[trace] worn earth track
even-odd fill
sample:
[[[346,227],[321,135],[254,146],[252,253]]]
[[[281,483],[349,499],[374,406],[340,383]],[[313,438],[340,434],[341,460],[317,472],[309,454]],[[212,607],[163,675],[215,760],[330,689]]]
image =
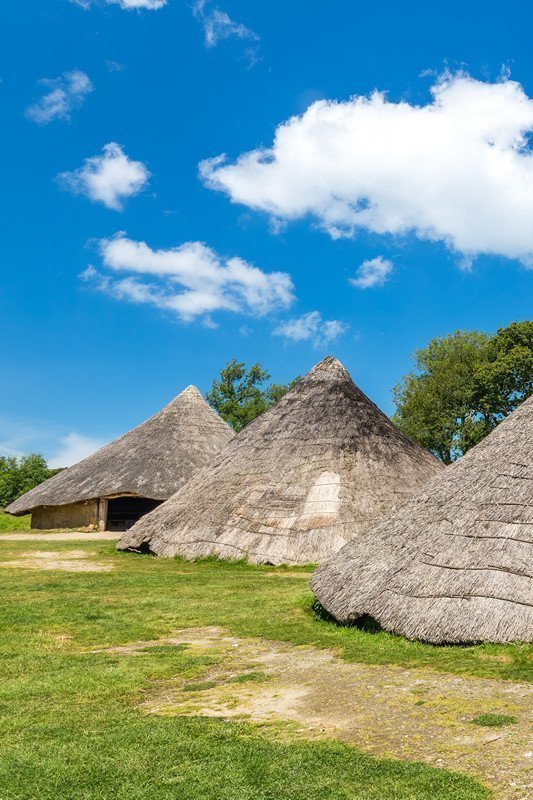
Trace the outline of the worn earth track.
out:
[[[39,541],[44,542],[55,541],[64,542],[75,541],[79,542],[86,541],[109,541],[118,540],[120,534],[111,532],[101,532],[97,531],[88,533],[79,531],[57,531],[59,532],[41,533],[16,533],[0,534],[0,541],[11,541],[15,542],[30,541]]]
[[[355,745],[362,750],[376,755],[423,761],[432,765],[470,773],[492,788],[496,800],[529,800],[533,795],[533,744],[531,740],[533,717],[533,690],[529,684],[457,676],[419,669],[346,663],[330,651],[259,639],[235,637],[215,627],[179,630],[173,638],[113,648],[104,651],[132,656],[152,646],[188,644],[192,651],[216,656],[216,663],[194,680],[176,679],[155,684],[146,695],[141,707],[145,713],[163,715],[196,715],[245,718],[264,725],[284,720],[293,722],[292,734],[307,738],[333,737]],[[479,727],[470,721],[480,713],[498,713],[516,717],[517,723],[501,729]]]
[[[0,568],[8,568],[53,571],[80,572],[105,572],[113,570],[113,564],[109,562],[99,562],[92,559],[96,552],[81,550],[43,551],[33,550],[25,553],[21,553],[19,558],[10,558],[8,553],[8,560],[0,561]]]

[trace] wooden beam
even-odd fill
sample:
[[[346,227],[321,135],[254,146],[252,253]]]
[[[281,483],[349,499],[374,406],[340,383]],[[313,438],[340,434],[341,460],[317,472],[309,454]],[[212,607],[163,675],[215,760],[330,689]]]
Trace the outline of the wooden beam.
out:
[[[108,503],[108,499],[100,498],[98,502],[98,527],[100,531],[105,531],[107,526],[107,519]]]

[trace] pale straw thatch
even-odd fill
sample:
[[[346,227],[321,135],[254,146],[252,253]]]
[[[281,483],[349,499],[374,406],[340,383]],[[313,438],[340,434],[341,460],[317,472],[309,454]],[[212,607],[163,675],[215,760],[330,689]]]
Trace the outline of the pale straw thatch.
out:
[[[98,498],[129,494],[157,500],[166,500],[199,469],[205,466],[235,434],[208,405],[194,386],[190,386],[154,416],[77,464],[59,473],[25,494],[5,509],[10,513],[18,515],[27,513],[38,507],[61,506]]]
[[[533,641],[533,397],[525,402],[483,441],[432,481],[403,506],[369,531],[365,538],[349,543],[327,564],[318,569],[312,579],[312,587],[319,601],[331,615],[341,622],[352,622],[370,617],[390,632],[434,643],[451,643]]]
[[[402,434],[356,386],[338,360],[328,356],[271,409],[248,425],[225,449],[218,459],[163,505],[146,516],[121,538],[118,548],[145,550],[164,556],[180,555],[189,558],[212,555],[227,558],[248,558],[251,562],[272,564],[321,562],[333,555],[346,541],[361,534],[381,515],[406,498],[440,469],[441,463]]]

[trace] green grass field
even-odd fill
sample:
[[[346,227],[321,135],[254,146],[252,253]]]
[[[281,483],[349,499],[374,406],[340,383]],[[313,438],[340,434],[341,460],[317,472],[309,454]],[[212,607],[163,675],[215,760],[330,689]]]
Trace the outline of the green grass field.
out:
[[[0,510],[0,532],[5,532],[25,530],[29,530],[31,522],[31,515],[28,515],[20,517],[15,517]]]
[[[169,636],[179,627],[217,625],[237,634],[332,648],[346,660],[411,667],[423,666],[450,673],[518,680],[532,680],[530,646],[433,647],[411,642],[383,633],[374,634],[335,626],[314,616],[308,583],[269,568],[210,561],[194,563],[117,553],[110,541],[84,544],[98,559],[113,560],[114,571],[97,573],[2,569],[1,578],[0,793],[1,800],[105,800],[178,800],[409,800],[477,800],[490,795],[475,779],[415,763],[376,759],[339,742],[305,741],[243,722],[197,717],[157,717],[137,709],[145,691],[156,682],[178,675],[199,681],[209,659],[179,647],[162,647],[131,655],[83,652],[90,648],[102,648]],[[0,560],[16,558],[28,549],[28,543],[1,542]],[[39,551],[58,551],[58,542],[38,542]],[[79,549],[79,543],[61,543],[60,550]]]

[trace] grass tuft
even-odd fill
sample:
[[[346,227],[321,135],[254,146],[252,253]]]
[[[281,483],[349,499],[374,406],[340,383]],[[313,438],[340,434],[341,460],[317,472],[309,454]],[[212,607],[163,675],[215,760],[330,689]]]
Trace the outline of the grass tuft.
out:
[[[517,719],[512,716],[502,714],[486,713],[477,716],[471,720],[472,723],[479,726],[488,727],[494,727],[499,728],[515,724],[517,723]]]
[[[255,671],[246,673],[230,678],[230,682],[233,683],[242,684],[248,682],[254,682],[256,683],[268,681],[269,677],[266,673],[258,671]]]
[[[192,692],[203,691],[213,688],[217,686],[217,681],[206,681],[194,683],[189,683],[182,687],[182,691],[188,692]]]

